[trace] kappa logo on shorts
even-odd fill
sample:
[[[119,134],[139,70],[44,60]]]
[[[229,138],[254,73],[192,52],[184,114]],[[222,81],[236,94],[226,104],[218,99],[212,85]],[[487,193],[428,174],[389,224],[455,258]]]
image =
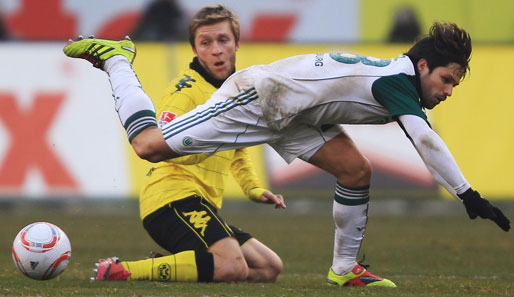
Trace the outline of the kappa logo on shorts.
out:
[[[182,214],[187,217],[189,217],[189,222],[197,229],[201,229],[200,233],[203,237],[208,222],[212,219],[211,218],[207,213],[206,211],[199,211],[201,212],[196,211],[193,211],[189,212],[183,212]]]
[[[193,144],[193,140],[189,137],[184,137],[186,138],[183,138],[182,142],[184,146],[191,146]]]
[[[162,263],[157,267],[158,273],[158,279],[161,281],[166,281],[170,280],[171,276],[171,266],[167,263]]]

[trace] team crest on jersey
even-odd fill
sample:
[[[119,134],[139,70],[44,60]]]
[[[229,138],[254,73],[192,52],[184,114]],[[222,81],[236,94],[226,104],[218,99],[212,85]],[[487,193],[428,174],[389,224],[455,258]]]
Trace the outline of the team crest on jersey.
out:
[[[175,119],[177,115],[175,113],[168,111],[163,111],[159,119],[159,126],[161,127]]]
[[[184,146],[191,146],[193,144],[193,140],[189,137],[184,137],[186,138],[183,138],[182,142]]]

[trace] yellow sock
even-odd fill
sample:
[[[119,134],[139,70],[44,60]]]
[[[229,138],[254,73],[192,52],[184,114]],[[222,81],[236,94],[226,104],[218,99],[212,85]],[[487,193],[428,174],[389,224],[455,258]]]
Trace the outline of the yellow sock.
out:
[[[122,261],[121,263],[125,269],[131,273],[129,280],[143,280],[166,281],[198,282],[198,274],[195,251],[190,251],[186,251],[171,255],[157,258],[152,258],[136,261]]]

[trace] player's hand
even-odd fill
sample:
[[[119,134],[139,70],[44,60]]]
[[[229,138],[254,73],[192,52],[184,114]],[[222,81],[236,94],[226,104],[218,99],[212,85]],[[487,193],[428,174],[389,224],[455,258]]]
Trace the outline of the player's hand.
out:
[[[510,228],[510,223],[509,219],[505,216],[501,210],[494,206],[490,204],[488,200],[484,198],[476,191],[471,188],[465,192],[457,196],[462,199],[462,200],[467,212],[470,219],[474,219],[478,216],[484,219],[489,219],[493,221],[503,230],[507,232]]]
[[[275,208],[281,208],[285,209],[286,207],[283,196],[279,194],[277,195],[274,194],[268,190],[264,188],[258,187],[256,187],[249,190],[248,195],[251,200],[262,203],[271,204],[275,204]]]
[[[280,194],[276,194],[276,195],[268,191],[266,191],[259,197],[260,202],[268,204],[275,204],[276,209],[280,208],[285,209],[286,207],[283,196]]]

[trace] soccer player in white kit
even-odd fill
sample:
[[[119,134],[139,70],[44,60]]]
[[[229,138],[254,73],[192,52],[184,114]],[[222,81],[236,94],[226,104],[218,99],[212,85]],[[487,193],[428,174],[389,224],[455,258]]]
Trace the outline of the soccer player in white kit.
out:
[[[118,42],[94,39],[82,39],[68,44],[63,50],[68,56],[86,59],[108,73],[115,99],[116,108],[133,148],[141,158],[154,162],[191,154],[189,162],[194,163],[217,151],[235,149],[268,142],[287,162],[300,158],[334,175],[337,179],[333,208],[333,215],[336,227],[333,260],[327,279],[330,284],[342,286],[375,286],[396,287],[392,281],[372,274],[356,260],[362,242],[367,221],[371,167],[368,160],[361,154],[340,124],[384,124],[396,120],[418,152],[435,179],[463,203],[470,218],[492,219],[504,231],[510,230],[510,222],[499,209],[493,206],[476,191],[467,182],[443,140],[432,129],[423,110],[433,108],[452,94],[453,88],[460,83],[468,69],[471,51],[471,40],[467,32],[453,23],[435,23],[430,30],[430,34],[416,42],[408,52],[392,60],[387,60],[342,53],[329,53],[295,56],[266,65],[254,66],[233,74],[206,103],[159,128],[155,121],[155,112],[151,101],[144,92],[131,66],[136,47],[128,40]]]

